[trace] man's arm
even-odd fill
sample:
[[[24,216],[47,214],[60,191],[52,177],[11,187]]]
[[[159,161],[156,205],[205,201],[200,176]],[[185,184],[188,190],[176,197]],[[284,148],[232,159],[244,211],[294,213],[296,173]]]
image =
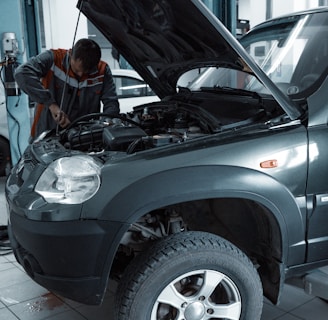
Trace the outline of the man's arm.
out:
[[[20,88],[29,96],[31,100],[35,102],[44,104],[48,106],[56,102],[52,96],[49,90],[44,87],[41,82],[41,78],[45,77],[53,65],[54,59],[53,53],[50,49],[32,58],[28,61],[17,68],[15,75],[15,79]]]
[[[116,88],[113,79],[111,71],[108,65],[107,64],[104,76],[103,90],[101,98],[101,100],[103,103],[103,112],[112,116],[118,115],[120,111],[119,106],[118,97],[117,99]]]

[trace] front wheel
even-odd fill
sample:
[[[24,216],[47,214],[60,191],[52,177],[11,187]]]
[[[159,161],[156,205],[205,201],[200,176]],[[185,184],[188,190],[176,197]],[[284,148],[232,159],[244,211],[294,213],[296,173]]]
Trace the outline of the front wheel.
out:
[[[217,236],[202,232],[184,232],[163,239],[155,243],[153,247],[136,258],[126,270],[119,285],[116,304],[119,320],[212,320],[216,319],[247,320],[259,320],[261,316],[263,300],[261,283],[257,272],[250,260],[237,248],[229,242]]]

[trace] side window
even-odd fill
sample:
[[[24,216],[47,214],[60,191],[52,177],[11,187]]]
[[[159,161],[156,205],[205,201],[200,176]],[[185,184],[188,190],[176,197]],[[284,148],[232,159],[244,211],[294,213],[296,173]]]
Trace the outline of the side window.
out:
[[[120,76],[113,76],[116,87],[116,91],[119,99],[124,98],[141,97],[146,96],[150,96],[155,95],[151,89],[149,87],[144,81],[128,77]]]

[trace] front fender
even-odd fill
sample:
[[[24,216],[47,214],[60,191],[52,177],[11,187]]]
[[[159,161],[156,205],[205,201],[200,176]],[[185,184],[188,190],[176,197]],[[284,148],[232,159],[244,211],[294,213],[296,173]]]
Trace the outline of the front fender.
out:
[[[207,165],[209,166],[193,166],[173,169],[150,175],[135,182],[120,191],[108,204],[101,219],[116,220],[125,223],[133,223],[146,213],[159,208],[170,205],[188,201],[215,198],[240,198],[252,200],[264,206],[272,213],[280,228],[284,265],[294,264],[290,257],[304,257],[304,225],[300,209],[293,195],[287,188],[274,178],[262,172],[242,167]],[[120,239],[116,239],[118,244]]]

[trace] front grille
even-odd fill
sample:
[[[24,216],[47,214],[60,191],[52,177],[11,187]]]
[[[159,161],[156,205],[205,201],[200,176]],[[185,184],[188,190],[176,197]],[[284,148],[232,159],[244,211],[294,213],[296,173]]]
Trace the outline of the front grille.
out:
[[[23,155],[19,161],[13,169],[9,179],[7,183],[10,187],[10,185],[15,185],[20,188],[23,185],[24,181],[36,167],[38,163],[37,161],[32,155],[28,148],[24,153]]]
[[[33,171],[37,164],[38,163],[36,159],[27,159],[29,160],[24,159],[24,170],[26,170],[30,172]]]

